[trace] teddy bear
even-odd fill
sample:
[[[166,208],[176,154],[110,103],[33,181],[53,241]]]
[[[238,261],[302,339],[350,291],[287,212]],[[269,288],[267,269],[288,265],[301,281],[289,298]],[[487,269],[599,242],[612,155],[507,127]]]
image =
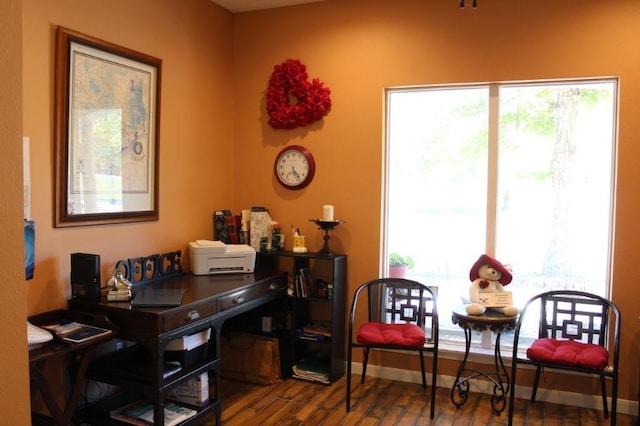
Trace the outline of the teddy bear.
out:
[[[483,293],[490,293],[505,292],[504,286],[507,286],[512,280],[512,275],[509,267],[504,265],[487,254],[482,254],[473,265],[470,271],[470,279],[472,283],[469,290],[469,296],[470,302],[465,306],[467,314],[476,315],[482,315],[488,309],[504,313],[507,316],[517,316],[520,310],[515,306],[511,305],[496,307],[486,307],[483,303]]]

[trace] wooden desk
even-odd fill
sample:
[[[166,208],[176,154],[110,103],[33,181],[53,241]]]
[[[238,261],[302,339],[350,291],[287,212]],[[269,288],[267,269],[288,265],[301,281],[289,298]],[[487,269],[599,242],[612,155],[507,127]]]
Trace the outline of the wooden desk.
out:
[[[503,362],[500,351],[500,336],[502,331],[515,328],[519,316],[509,317],[499,312],[488,310],[482,315],[467,315],[465,305],[455,307],[452,313],[452,322],[463,328],[465,333],[465,355],[459,367],[451,392],[451,401],[459,408],[467,401],[469,389],[469,380],[476,377],[484,377],[494,383],[494,394],[491,400],[492,407],[498,413],[502,412],[506,405],[506,396],[510,389],[510,380]],[[489,330],[496,333],[496,339],[494,353],[494,364],[495,370],[490,372],[467,368],[466,364],[470,350],[472,330],[481,331]],[[470,373],[467,377],[461,377],[466,370]]]
[[[84,377],[89,362],[97,345],[113,338],[112,334],[97,337],[88,341],[80,343],[65,343],[54,336],[54,340],[44,345],[40,348],[29,350],[29,357],[31,399],[32,403],[35,396],[39,390],[55,424],[65,426],[70,424],[79,400]],[[70,369],[69,373],[75,372],[71,381],[71,391],[66,400],[65,407],[60,407],[57,403],[44,373],[46,364],[49,359],[65,355],[74,356],[75,368]],[[96,321],[92,314],[90,319],[86,315],[64,310],[57,310],[29,317],[28,319],[32,324],[40,326],[54,323],[62,319],[78,321],[98,325],[106,325]],[[45,417],[36,413],[32,413],[36,417]]]
[[[95,380],[116,385],[122,388],[144,394],[155,406],[154,423],[162,426],[165,399],[172,388],[209,370],[214,373],[215,391],[208,405],[200,410],[198,414],[187,422],[194,423],[207,412],[215,411],[217,423],[220,424],[221,410],[219,397],[220,377],[220,341],[222,324],[228,319],[278,299],[285,301],[287,281],[286,273],[256,274],[233,274],[206,276],[185,275],[145,284],[145,288],[181,288],[185,290],[183,302],[180,307],[154,308],[132,308],[129,302],[97,302],[75,299],[69,301],[69,309],[103,315],[119,328],[118,337],[138,344],[147,349],[151,356],[152,376],[145,381],[122,374],[135,361],[126,350],[117,351],[111,357],[94,361],[86,374]],[[164,350],[170,340],[201,331],[209,328],[213,330],[206,356],[202,360],[183,368],[179,373],[163,378]]]

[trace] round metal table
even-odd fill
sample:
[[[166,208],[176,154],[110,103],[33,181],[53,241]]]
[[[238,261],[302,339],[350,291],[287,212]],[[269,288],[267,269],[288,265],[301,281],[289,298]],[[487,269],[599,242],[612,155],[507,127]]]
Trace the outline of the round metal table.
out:
[[[491,405],[496,412],[500,413],[505,409],[507,396],[510,389],[510,380],[500,353],[500,337],[502,331],[514,329],[519,316],[506,316],[499,312],[488,310],[483,315],[471,315],[466,312],[465,305],[461,305],[454,308],[452,314],[452,322],[465,330],[465,352],[464,357],[459,367],[451,392],[451,400],[458,407],[462,406],[467,401],[469,390],[469,380],[478,377],[484,377],[493,383],[493,395],[491,399]],[[470,349],[473,330],[480,331],[490,330],[496,334],[496,339],[494,353],[494,363],[495,371],[482,371],[466,367]],[[461,377],[466,373],[466,377]]]

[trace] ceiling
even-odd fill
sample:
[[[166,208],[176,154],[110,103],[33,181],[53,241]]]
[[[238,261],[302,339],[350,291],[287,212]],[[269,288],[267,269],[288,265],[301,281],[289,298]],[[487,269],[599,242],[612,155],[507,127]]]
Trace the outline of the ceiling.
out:
[[[300,4],[316,2],[325,0],[211,0],[215,3],[232,12],[245,12],[254,10],[267,9],[288,6]]]

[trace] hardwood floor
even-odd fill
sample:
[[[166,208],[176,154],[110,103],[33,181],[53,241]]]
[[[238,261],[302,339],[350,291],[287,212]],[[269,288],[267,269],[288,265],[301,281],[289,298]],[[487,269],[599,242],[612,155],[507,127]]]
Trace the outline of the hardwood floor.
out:
[[[507,424],[507,409],[498,416],[491,408],[489,395],[471,392],[466,404],[457,409],[450,399],[450,389],[437,388],[435,419],[429,420],[429,387],[425,390],[417,384],[368,377],[364,385],[360,385],[359,377],[353,376],[352,407],[350,413],[345,412],[345,377],[330,386],[292,379],[278,382],[271,387],[224,380],[222,388],[222,423],[226,426],[240,425],[281,426],[308,425],[421,425],[490,426]],[[513,425],[562,425],[593,426],[610,424],[599,409],[590,409],[539,402],[533,404],[524,400],[516,400],[516,413]],[[637,420],[635,416],[617,414],[617,424],[621,426],[635,426]],[[214,425],[216,420],[212,417],[203,424]]]

